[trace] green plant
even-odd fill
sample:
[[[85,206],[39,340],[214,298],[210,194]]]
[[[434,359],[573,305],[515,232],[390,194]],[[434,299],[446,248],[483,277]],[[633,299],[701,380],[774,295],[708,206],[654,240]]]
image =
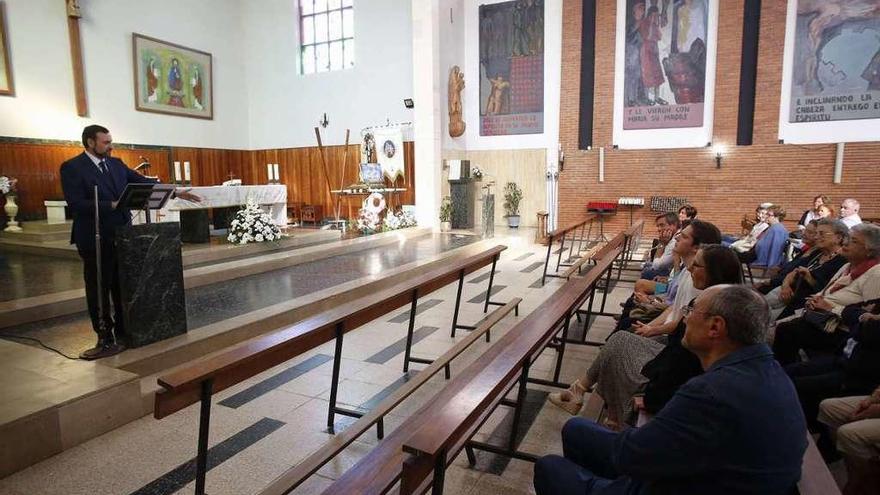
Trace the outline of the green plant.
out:
[[[451,222],[451,219],[453,210],[452,201],[450,196],[445,196],[442,200],[440,207],[439,218],[441,222]]]
[[[504,192],[504,201],[503,206],[505,210],[506,216],[515,216],[519,215],[519,206],[523,196],[523,192],[515,182],[509,182],[505,185]]]

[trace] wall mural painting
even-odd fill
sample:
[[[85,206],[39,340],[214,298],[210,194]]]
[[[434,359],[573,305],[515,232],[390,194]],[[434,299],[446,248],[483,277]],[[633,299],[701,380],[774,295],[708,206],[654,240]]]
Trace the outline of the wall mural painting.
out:
[[[789,108],[789,122],[795,123],[880,118],[880,0],[797,0],[797,11],[792,69],[791,100]]]
[[[480,136],[489,136],[543,133],[544,115],[544,0],[517,0],[506,2],[479,6],[480,100]]]
[[[136,110],[177,115],[198,118],[213,119],[212,54],[151,38],[135,33],[133,37],[135,96]]]
[[[704,119],[704,101],[706,82],[708,15],[708,0],[626,0],[624,84],[624,111],[623,130],[702,127]]]

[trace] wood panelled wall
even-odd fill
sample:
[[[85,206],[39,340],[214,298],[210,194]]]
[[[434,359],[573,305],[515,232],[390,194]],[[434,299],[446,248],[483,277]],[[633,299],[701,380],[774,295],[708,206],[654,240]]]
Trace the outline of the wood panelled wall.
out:
[[[262,150],[241,150],[123,145],[116,145],[112,154],[133,168],[138,164],[141,156],[148,159],[152,165],[149,175],[158,175],[163,182],[170,182],[173,161],[190,162],[192,183],[196,186],[220,185],[232,175],[246,184],[264,184],[268,182],[267,163],[278,163],[282,183],[288,185],[288,203],[298,202],[323,206],[326,215],[333,211],[333,198],[329,192],[319,149],[315,147]],[[62,198],[59,170],[62,162],[82,152],[82,146],[73,142],[32,142],[5,138],[0,141],[0,175],[18,178],[19,219],[27,220],[45,218],[44,200]],[[345,145],[324,147],[324,153],[330,188],[337,189],[357,182],[360,157],[359,145],[350,145],[344,167]],[[414,204],[414,147],[412,142],[404,142],[405,178],[396,185],[408,189],[393,202],[403,204]],[[352,197],[349,201],[360,203],[361,197]],[[6,215],[0,210],[0,217]],[[342,208],[343,216],[347,210]]]

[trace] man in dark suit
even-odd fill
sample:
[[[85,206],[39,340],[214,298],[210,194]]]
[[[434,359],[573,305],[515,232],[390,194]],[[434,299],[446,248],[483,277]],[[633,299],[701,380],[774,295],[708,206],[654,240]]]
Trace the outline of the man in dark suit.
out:
[[[686,332],[681,343],[699,358],[705,372],[687,382],[647,425],[618,433],[608,430],[585,418],[578,417],[567,421],[562,433],[564,457],[552,455],[540,458],[535,467],[534,483],[537,495],[564,494],[723,494],[788,495],[798,481],[807,439],[805,420],[793,385],[765,343],[769,319],[769,307],[759,294],[744,286],[717,285],[703,291],[686,313]]]
[[[96,359],[109,356],[124,350],[126,341],[115,247],[115,230],[130,223],[132,215],[128,209],[117,208],[118,199],[129,183],[156,183],[155,179],[148,178],[130,169],[120,160],[112,157],[112,138],[107,128],[97,125],[90,125],[83,130],[82,141],[85,148],[84,152],[62,164],[60,172],[64,197],[74,217],[70,243],[75,244],[84,264],[84,277],[88,308],[93,328],[99,337],[96,346],[81,353],[83,359]],[[95,186],[98,190],[98,207],[100,219],[101,249],[101,287],[102,315],[98,309],[98,290],[95,213]],[[178,192],[177,197],[198,201],[199,197],[185,192]],[[110,317],[110,294],[113,302],[114,318]]]

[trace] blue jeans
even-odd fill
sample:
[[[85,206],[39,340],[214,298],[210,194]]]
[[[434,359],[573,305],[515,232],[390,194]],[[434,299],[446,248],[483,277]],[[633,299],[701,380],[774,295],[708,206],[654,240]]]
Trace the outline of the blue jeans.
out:
[[[584,495],[588,494],[627,495],[638,494],[641,490],[641,483],[627,476],[621,476],[610,462],[614,441],[618,434],[582,417],[576,417],[569,420],[563,428],[562,434],[564,457],[550,455],[540,458],[535,465],[534,484],[537,495]]]

